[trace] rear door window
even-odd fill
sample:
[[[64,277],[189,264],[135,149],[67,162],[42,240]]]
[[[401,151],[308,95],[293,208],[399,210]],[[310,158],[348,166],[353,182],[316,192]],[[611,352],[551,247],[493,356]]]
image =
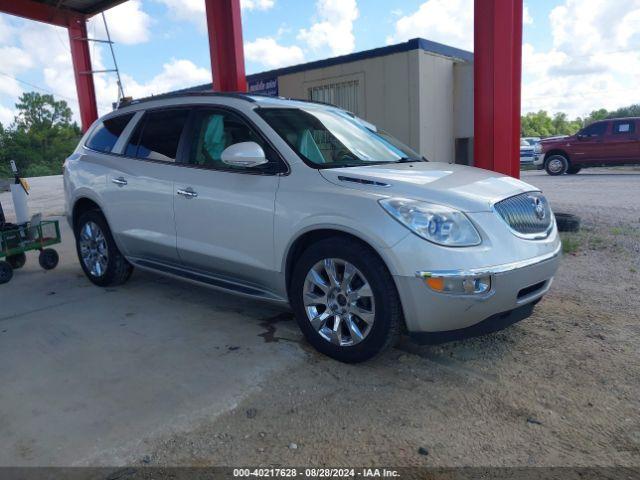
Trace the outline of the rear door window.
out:
[[[635,133],[636,128],[635,121],[631,120],[626,120],[624,121],[618,121],[614,122],[613,129],[613,133],[616,135],[627,135]]]
[[[100,125],[98,125],[85,145],[92,150],[106,153],[110,153],[118,140],[118,139],[132,118],[134,114],[130,114],[113,117],[103,121]]]
[[[142,159],[174,163],[176,160],[179,142],[189,115],[189,109],[168,109],[147,112],[132,135],[126,148],[125,155]]]

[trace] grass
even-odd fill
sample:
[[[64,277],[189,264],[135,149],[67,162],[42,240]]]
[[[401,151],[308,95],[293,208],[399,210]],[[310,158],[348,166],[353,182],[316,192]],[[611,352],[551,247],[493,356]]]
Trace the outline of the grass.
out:
[[[628,225],[613,227],[610,229],[610,233],[615,236],[636,236],[640,235],[640,230],[632,226]]]
[[[572,234],[561,234],[562,244],[562,249],[564,254],[574,254],[578,252],[582,246],[582,239],[578,235]]]

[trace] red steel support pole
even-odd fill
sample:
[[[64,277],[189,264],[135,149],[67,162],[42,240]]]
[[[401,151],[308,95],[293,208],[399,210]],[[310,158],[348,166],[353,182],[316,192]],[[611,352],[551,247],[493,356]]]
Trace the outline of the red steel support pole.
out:
[[[87,36],[86,19],[82,18],[70,19],[68,26],[69,40],[79,105],[82,127],[84,133],[98,117],[96,95],[92,71],[89,46],[87,40]]]
[[[475,55],[474,64],[475,74],[474,101],[475,105],[474,122],[474,166],[495,171],[519,178],[520,170],[519,156],[522,60],[523,0],[475,0]]]
[[[242,30],[240,0],[205,0],[209,39],[214,91],[229,92],[247,92],[245,69]]]

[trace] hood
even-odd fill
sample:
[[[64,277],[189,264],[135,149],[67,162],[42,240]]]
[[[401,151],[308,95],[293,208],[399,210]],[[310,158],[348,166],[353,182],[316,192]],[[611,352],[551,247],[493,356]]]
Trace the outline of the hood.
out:
[[[549,137],[541,140],[540,143],[543,144],[552,143],[565,140],[569,138],[572,138],[572,136],[566,135],[563,135],[559,136]]]
[[[327,181],[343,187],[364,190],[386,197],[398,197],[421,200],[432,203],[449,206],[467,212],[489,211],[495,202],[521,193],[540,190],[517,179],[490,171],[466,166],[434,162],[411,163],[376,165],[318,170]]]

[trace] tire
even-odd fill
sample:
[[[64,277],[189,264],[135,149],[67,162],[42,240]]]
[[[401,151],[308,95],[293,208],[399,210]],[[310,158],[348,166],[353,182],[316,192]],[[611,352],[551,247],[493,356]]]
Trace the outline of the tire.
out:
[[[561,213],[555,213],[556,220],[559,232],[578,232],[580,229],[581,221],[579,217],[571,214]]]
[[[580,167],[574,167],[572,166],[568,168],[567,173],[572,175],[577,174],[580,172],[582,168]]]
[[[13,275],[13,270],[9,262],[5,261],[0,261],[0,284],[3,284],[7,283],[12,279]]]
[[[22,268],[26,263],[26,257],[25,253],[21,253],[19,254],[6,257],[6,262],[11,266],[13,270],[16,270]]]
[[[375,253],[356,240],[333,237],[315,243],[304,251],[294,267],[290,289],[290,300],[297,321],[308,342],[320,352],[336,360],[347,363],[356,363],[366,361],[394,345],[398,340],[403,323],[401,303],[393,280],[385,265]],[[327,272],[333,268],[337,282],[331,282]],[[311,320],[312,316],[319,320],[313,325]],[[325,261],[335,266],[327,268]],[[350,278],[345,284],[345,272]]]
[[[548,174],[552,176],[557,176],[565,174],[569,168],[569,161],[565,156],[561,155],[551,155],[545,162],[545,169]]]
[[[59,256],[55,249],[45,249],[40,252],[39,257],[39,263],[41,267],[45,270],[52,270],[56,268],[59,262]]]
[[[77,255],[81,266],[85,274],[91,282],[100,287],[116,286],[125,283],[130,277],[133,271],[133,266],[126,260],[117,247],[107,223],[102,213],[96,210],[92,210],[82,214],[78,220],[75,231]]]

